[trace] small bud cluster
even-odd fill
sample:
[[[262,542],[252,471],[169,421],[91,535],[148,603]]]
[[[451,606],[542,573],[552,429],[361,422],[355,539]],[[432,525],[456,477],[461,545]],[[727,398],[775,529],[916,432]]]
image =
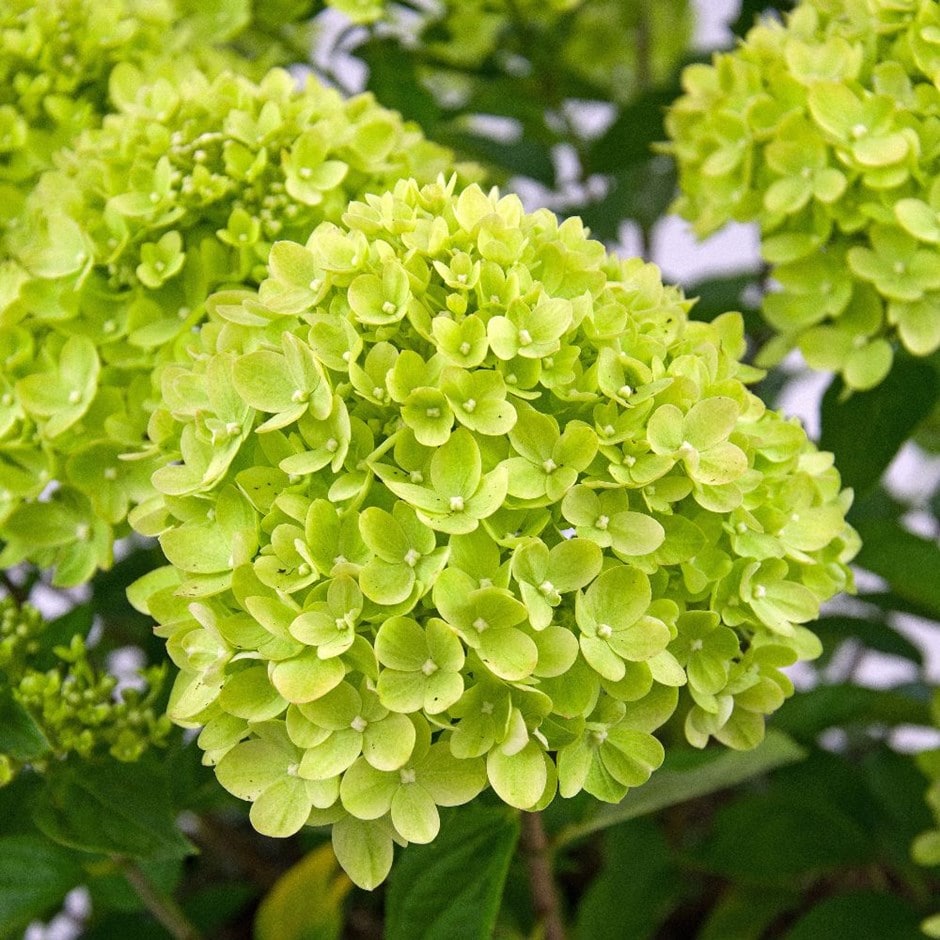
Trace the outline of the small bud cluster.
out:
[[[890,369],[897,341],[914,356],[928,356],[940,347],[940,151],[937,145],[937,114],[940,107],[940,6],[933,0],[804,0],[783,24],[769,20],[753,28],[736,51],[716,55],[711,65],[691,65],[684,73],[685,93],[670,110],[666,123],[679,169],[681,195],[675,207],[704,237],[732,219],[760,223],[763,253],[778,288],[764,299],[764,317],[779,334],[764,350],[763,361],[769,365],[797,346],[813,368],[840,372],[848,386],[861,390],[879,384]]]
[[[311,80],[301,90],[285,71],[271,70],[259,84],[227,72],[213,78],[193,67],[154,82],[126,63],[112,72],[110,91],[117,110],[58,155],[58,169],[45,173],[32,192],[18,225],[7,232],[6,290],[0,290],[0,510],[0,566],[26,560],[57,569],[58,584],[79,584],[110,563],[113,537],[125,533],[128,509],[151,493],[149,477],[159,462],[144,445],[157,394],[152,376],[205,316],[205,299],[214,289],[253,289],[265,275],[269,246],[276,237],[304,238],[323,219],[338,220],[348,201],[415,174],[426,181],[453,165],[450,152],[425,140],[418,130],[365,95],[349,100]],[[164,432],[151,423],[150,438],[159,443]],[[228,432],[225,423],[212,431],[221,442]]]
[[[663,286],[655,266],[610,257],[575,218],[561,224],[548,210],[526,214],[517,198],[441,180],[429,186],[402,180],[391,192],[350,204],[340,223],[322,223],[304,243],[278,241],[258,293],[218,297],[187,358],[162,370],[162,405],[153,420],[177,444],[153,479],[162,496],[138,515],[171,562],[131,587],[132,601],[156,619],[179,671],[167,713],[185,727],[203,726],[199,741],[225,788],[252,803],[251,820],[262,833],[287,836],[308,822],[333,822],[336,853],[353,878],[368,884],[391,863],[392,841],[430,842],[438,830],[438,807],[465,803],[488,785],[511,806],[533,810],[583,790],[611,802],[645,781],[665,756],[655,731],[676,713],[690,743],[753,747],[763,736],[764,720],[793,690],[781,668],[817,654],[819,643],[807,628],[822,601],[852,584],[847,566],[858,540],[844,518],[850,501],[828,454],[817,453],[799,424],[770,411],[745,386],[762,374],[738,361],[745,348],[741,318],[730,313],[709,324],[690,321],[680,292]]]
[[[39,770],[51,759],[61,759],[73,753],[86,759],[97,753],[107,753],[120,761],[135,761],[148,747],[162,745],[171,729],[170,720],[154,708],[163,686],[164,669],[150,669],[143,673],[144,688],[116,691],[117,681],[114,676],[99,671],[90,662],[83,639],[74,635],[68,647],[55,647],[50,653],[56,664],[47,669],[37,668],[37,662],[45,655],[50,658],[43,636],[48,626],[37,610],[28,605],[18,605],[8,597],[0,600],[0,693],[12,696],[13,701],[24,709],[49,746],[42,756],[29,762]],[[13,755],[0,753],[0,785],[10,781],[22,765]]]

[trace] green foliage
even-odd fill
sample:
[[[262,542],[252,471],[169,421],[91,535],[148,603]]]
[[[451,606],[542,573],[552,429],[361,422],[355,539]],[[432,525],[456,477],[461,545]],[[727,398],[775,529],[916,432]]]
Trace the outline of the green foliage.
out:
[[[192,68],[173,80],[158,80],[124,62],[111,76],[111,93],[118,109],[101,128],[86,131],[35,186],[19,224],[9,230],[6,244],[17,292],[7,297],[0,322],[0,344],[10,364],[4,375],[6,416],[0,427],[0,539],[6,542],[0,560],[7,567],[24,559],[57,569],[57,582],[77,585],[111,562],[113,537],[125,533],[128,509],[154,493],[148,480],[159,464],[155,447],[146,444],[148,421],[156,403],[155,373],[174,360],[190,331],[204,319],[206,298],[215,288],[244,289],[262,280],[272,241],[279,236],[303,239],[323,219],[338,220],[348,200],[416,174],[427,181],[451,163],[448,152],[424,140],[418,131],[365,96],[347,101],[311,79],[301,91],[284,71],[271,71],[259,84],[228,72],[214,79]],[[229,429],[241,416],[233,413],[211,430],[218,447],[232,447]],[[51,499],[40,498],[51,480],[59,484]],[[151,438],[159,446],[163,431],[151,422]]]
[[[886,377],[898,342],[914,356],[928,356],[940,346],[938,239],[938,150],[936,144],[937,5],[931,0],[907,3],[804,0],[782,25],[769,19],[753,28],[737,51],[716,55],[711,65],[693,65],[684,73],[684,94],[672,107],[666,123],[679,169],[681,193],[675,208],[693,222],[698,235],[707,235],[731,220],[756,220],[761,225],[764,257],[779,288],[764,298],[763,316],[779,335],[762,353],[765,364],[775,363],[797,345],[812,368],[838,371],[851,389],[869,389]]]
[[[515,852],[519,835],[519,821],[509,809],[476,805],[459,811],[449,810],[443,816],[440,836],[428,846],[412,846],[402,855],[389,886],[386,936],[391,940],[446,938],[458,934],[483,937],[492,935],[510,862]]]
[[[583,790],[612,803],[646,780],[664,758],[653,732],[679,708],[689,740],[701,748],[711,736],[735,748],[751,748],[763,738],[764,719],[793,689],[779,667],[819,653],[814,636],[800,625],[817,615],[819,601],[849,584],[845,563],[857,548],[836,472],[799,429],[765,408],[743,385],[758,374],[735,360],[743,347],[738,318],[691,324],[679,292],[663,288],[653,267],[613,259],[578,226],[472,186],[457,193],[454,181],[422,187],[412,181],[348,207],[341,226],[323,222],[303,245],[278,241],[257,296],[215,299],[188,361],[164,370],[163,402],[151,426],[170,429],[180,447],[153,479],[165,499],[141,518],[161,520],[161,545],[171,565],[132,589],[136,605],[156,618],[179,672],[168,713],[185,726],[205,725],[200,741],[226,789],[253,802],[253,824],[270,835],[291,835],[309,819],[353,827],[336,845],[340,861],[358,883],[374,884],[391,862],[391,839],[428,843],[440,828],[437,807],[464,804],[488,784],[510,805],[529,810]],[[210,429],[230,426],[223,449]],[[181,394],[203,386],[207,398]]]

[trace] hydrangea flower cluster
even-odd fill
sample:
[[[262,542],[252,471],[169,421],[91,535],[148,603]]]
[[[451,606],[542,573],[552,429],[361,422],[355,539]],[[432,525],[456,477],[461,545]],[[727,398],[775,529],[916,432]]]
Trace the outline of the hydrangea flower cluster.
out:
[[[685,92],[668,114],[667,127],[679,168],[681,195],[675,207],[703,237],[731,220],[760,222],[764,254],[779,289],[764,299],[764,317],[779,334],[765,350],[763,362],[772,363],[796,345],[813,368],[839,371],[850,388],[875,387],[890,369],[897,339],[912,354],[925,357],[940,347],[940,151],[938,144],[940,95],[940,8],[934,0],[804,0],[783,25],[770,20],[755,27],[736,51],[715,56],[712,65],[691,65],[684,74]]]
[[[58,168],[40,178],[19,224],[8,229],[5,247],[9,256],[0,293],[0,536],[0,564],[8,566],[27,558],[45,567],[56,566],[59,584],[77,584],[110,562],[114,533],[123,534],[128,507],[151,493],[149,479],[158,462],[143,446],[156,394],[150,373],[174,356],[174,344],[203,320],[207,295],[220,287],[253,288],[263,276],[270,244],[277,237],[305,238],[319,221],[338,218],[350,200],[415,174],[426,181],[453,165],[450,152],[425,140],[418,130],[365,95],[349,100],[311,80],[302,91],[285,71],[273,70],[259,83],[226,72],[213,79],[192,68],[176,79],[148,83],[132,66],[120,66],[112,74],[111,93],[118,110],[59,155]],[[52,480],[60,485],[50,499],[38,500]],[[149,430],[158,444],[162,434],[157,424]]]
[[[818,653],[818,640],[805,628],[822,601],[848,585],[857,538],[843,518],[850,501],[828,454],[817,453],[799,424],[768,410],[745,386],[761,374],[738,360],[745,348],[741,318],[730,313],[710,324],[690,322],[680,291],[663,286],[654,265],[611,258],[575,218],[561,224],[547,209],[526,215],[518,198],[441,181],[422,188],[413,180],[349,206],[340,224],[322,223],[304,243],[278,241],[258,294],[218,295],[186,362],[166,367],[154,427],[177,427],[179,448],[153,478],[163,497],[144,516],[171,564],[144,577],[130,591],[135,606],[155,617],[179,671],[167,713],[185,727],[204,726],[198,740],[224,787],[252,804],[251,821],[264,834],[287,836],[307,823],[332,823],[337,856],[356,882],[372,887],[388,873],[394,841],[428,843],[438,831],[438,807],[466,803],[488,785],[510,806],[531,810],[584,790],[609,802],[645,782],[665,754],[653,732],[678,711],[689,742],[747,748],[762,739],[765,719],[793,689],[780,668]]]
[[[212,46],[228,37],[224,26],[238,27],[238,22],[223,22],[221,0],[211,0],[198,11],[185,9],[182,0],[102,0],[93,4],[76,0],[6,0],[0,10],[0,180],[25,190],[40,172],[51,166],[53,153],[70,142],[83,129],[98,124],[107,108],[108,82],[112,70],[118,63],[145,64],[151,69],[164,68],[180,57],[196,57],[205,64],[225,62],[225,55]],[[3,217],[16,209],[15,191],[4,191]]]
[[[144,671],[142,688],[116,691],[117,681],[114,676],[98,671],[89,660],[82,637],[75,636],[68,647],[57,647],[52,651],[57,663],[47,670],[37,666],[47,647],[45,635],[49,626],[36,609],[28,605],[19,606],[11,598],[0,598],[0,695],[9,697],[26,711],[47,746],[40,755],[24,761],[21,755],[0,752],[0,786],[9,783],[26,763],[40,769],[51,759],[61,759],[72,753],[85,758],[104,751],[120,761],[135,761],[148,747],[162,744],[172,728],[169,719],[154,708],[163,687],[165,671],[162,667]]]

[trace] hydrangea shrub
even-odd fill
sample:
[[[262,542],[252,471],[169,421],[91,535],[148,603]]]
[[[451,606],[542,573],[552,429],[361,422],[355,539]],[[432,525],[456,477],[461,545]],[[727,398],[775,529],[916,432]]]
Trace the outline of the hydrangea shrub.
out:
[[[127,63],[112,72],[111,93],[117,110],[58,156],[58,168],[41,177],[18,224],[8,229],[0,304],[0,520],[0,564],[8,566],[25,559],[57,570],[58,583],[76,585],[110,562],[113,538],[125,532],[128,508],[148,496],[163,434],[158,423],[150,427],[151,444],[145,448],[148,421],[158,397],[151,373],[174,358],[179,341],[203,320],[207,295],[218,288],[253,289],[264,276],[271,242],[279,236],[304,239],[321,220],[338,220],[349,200],[414,175],[426,181],[453,165],[450,152],[425,140],[420,132],[366,95],[347,100],[311,79],[301,90],[285,71],[273,70],[259,83],[227,72],[213,78],[191,67],[172,79],[149,80]],[[219,443],[225,438],[225,426],[214,429]],[[46,499],[51,481],[59,487]]]
[[[584,790],[607,802],[644,783],[665,757],[655,731],[674,716],[689,742],[747,748],[762,740],[765,719],[793,689],[781,668],[818,653],[819,643],[807,627],[822,601],[848,586],[857,537],[843,518],[850,501],[828,454],[817,452],[798,423],[769,410],[746,387],[761,374],[740,361],[745,344],[739,315],[692,323],[679,290],[663,286],[655,266],[610,257],[575,218],[561,224],[547,209],[526,215],[518,199],[442,181],[423,187],[413,180],[349,206],[339,222],[323,222],[303,244],[283,239],[271,248],[269,274],[256,293],[219,294],[188,355],[162,371],[162,403],[151,424],[180,442],[153,480],[161,495],[143,516],[170,563],[131,587],[132,602],[155,619],[178,670],[167,714],[185,727],[202,727],[198,741],[225,788],[252,803],[251,820],[261,833],[286,837],[307,824],[332,824],[336,855],[356,882],[370,888],[386,877],[396,842],[429,842],[439,830],[438,807],[466,803],[488,786],[509,805],[531,811]]]
[[[711,65],[691,65],[684,74],[685,93],[671,108],[667,120],[671,151],[678,161],[681,193],[675,207],[703,237],[731,220],[759,222],[763,236],[762,251],[778,288],[764,299],[763,315],[779,336],[765,349],[764,361],[772,363],[797,346],[813,368],[838,371],[852,389],[876,386],[889,371],[898,342],[914,356],[928,356],[940,347],[940,45],[940,6],[933,0],[804,0],[783,24],[769,19],[753,28],[736,51],[716,55]]]

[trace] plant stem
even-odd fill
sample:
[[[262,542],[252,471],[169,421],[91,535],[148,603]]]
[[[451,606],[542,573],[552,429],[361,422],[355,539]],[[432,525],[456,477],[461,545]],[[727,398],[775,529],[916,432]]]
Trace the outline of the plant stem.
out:
[[[197,928],[189,921],[185,914],[173,898],[159,889],[136,863],[128,859],[123,859],[118,861],[122,873],[147,909],[162,926],[177,940],[201,940],[201,935]]]
[[[521,817],[522,828],[520,846],[528,868],[533,906],[537,921],[544,927],[544,940],[565,940],[566,933],[561,917],[556,886],[552,870],[551,850],[540,812],[522,812]]]

